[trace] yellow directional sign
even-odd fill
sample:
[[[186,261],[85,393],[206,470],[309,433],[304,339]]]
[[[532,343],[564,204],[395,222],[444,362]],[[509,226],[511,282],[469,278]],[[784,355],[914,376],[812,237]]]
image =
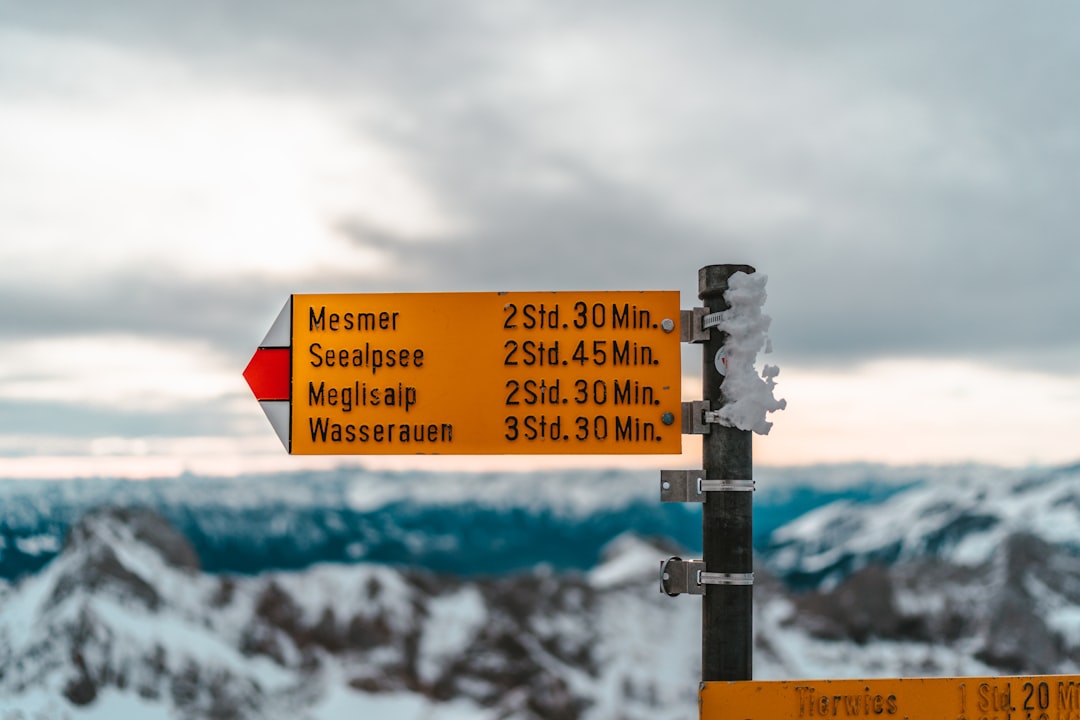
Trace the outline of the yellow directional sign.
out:
[[[904,720],[1080,720],[1080,675],[1054,675],[1046,676],[874,679],[868,680],[816,680],[760,682],[711,682],[703,684],[700,694],[701,720],[781,720],[841,718],[868,718]]]
[[[294,454],[656,454],[681,452],[681,361],[678,293],[674,291],[613,291],[605,292],[532,292],[292,295],[287,348],[262,346],[245,375],[260,401],[288,403],[286,447]],[[282,373],[286,364],[291,376],[286,384]]]

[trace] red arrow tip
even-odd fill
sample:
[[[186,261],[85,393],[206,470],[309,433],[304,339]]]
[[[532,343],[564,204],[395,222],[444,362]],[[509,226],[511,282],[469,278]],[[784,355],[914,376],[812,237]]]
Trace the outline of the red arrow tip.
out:
[[[243,373],[245,379],[258,400],[289,400],[291,381],[291,348],[258,348]]]

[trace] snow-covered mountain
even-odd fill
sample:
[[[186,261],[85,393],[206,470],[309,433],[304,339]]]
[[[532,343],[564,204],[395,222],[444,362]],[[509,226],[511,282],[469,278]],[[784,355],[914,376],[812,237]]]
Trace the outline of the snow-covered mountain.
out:
[[[155,510],[86,502],[87,488],[58,483],[6,506],[12,528],[13,506],[60,518],[55,508],[102,505],[71,523],[61,551],[42,568],[0,587],[0,719],[15,718],[394,718],[692,718],[700,667],[700,602],[694,596],[667,597],[658,590],[659,559],[686,551],[662,533],[624,529],[604,542],[594,561],[562,565],[540,562],[508,571],[445,573],[426,567],[353,560],[250,573],[207,571],[200,546],[159,511],[176,485],[135,487],[156,497]],[[878,490],[851,490],[817,467],[770,479],[781,493],[762,505],[778,512],[800,497],[819,507],[774,532],[756,567],[754,673],[759,679],[1067,672],[1080,671],[1080,552],[1075,541],[1077,468],[1041,472],[926,469],[872,473]],[[515,487],[510,478],[473,498],[480,482],[462,478],[469,500],[449,481],[390,486],[362,479],[329,484],[358,513],[410,507],[426,520],[442,517],[445,526],[409,529],[402,546],[419,549],[468,523],[471,511],[505,513],[532,532],[533,558],[561,540],[550,535],[609,512],[613,520],[655,492],[655,476],[637,490],[620,475],[599,473],[577,487]],[[298,533],[309,533],[318,521],[291,509],[330,506],[327,484],[296,488],[293,501],[279,500],[282,489],[232,498],[234,510],[277,506]],[[483,532],[454,546],[460,553],[494,540]],[[700,531],[693,510],[677,507],[674,517]],[[212,509],[226,496],[189,490]],[[188,516],[203,512],[194,500]]]
[[[775,531],[760,550],[770,568],[792,584],[812,586],[839,581],[855,570],[873,563],[885,564],[927,558],[965,567],[989,562],[1014,534],[1029,534],[1051,546],[1061,546],[1080,553],[1080,465],[1049,470],[1023,471],[983,468],[954,468],[883,500],[839,500],[808,512]]]
[[[104,510],[88,515],[75,526],[65,550],[39,574],[26,578],[0,600],[0,710],[57,718],[293,718],[397,717],[472,718],[527,717],[681,717],[695,705],[696,687],[693,653],[686,653],[697,630],[689,613],[665,618],[665,599],[656,591],[655,562],[626,562],[663,552],[628,535],[613,545],[609,559],[590,572],[559,575],[545,569],[503,578],[463,580],[422,571],[374,565],[321,565],[300,571],[244,577],[201,573],[190,543],[150,511]]]
[[[193,476],[147,481],[98,479],[0,482],[0,579],[12,580],[40,569],[58,553],[69,527],[85,513],[99,507],[150,508],[159,513],[191,541],[207,571],[250,574],[272,569],[301,569],[319,562],[373,562],[424,568],[457,575],[487,575],[526,570],[542,562],[556,569],[587,570],[597,564],[603,546],[626,531],[669,539],[693,551],[700,548],[700,507],[659,503],[659,472],[595,471],[466,474],[452,473],[393,473],[352,470],[220,478]],[[772,530],[809,509],[837,499],[866,503],[928,476],[922,472],[855,467],[760,471],[759,490],[755,499],[755,535],[760,546]]]

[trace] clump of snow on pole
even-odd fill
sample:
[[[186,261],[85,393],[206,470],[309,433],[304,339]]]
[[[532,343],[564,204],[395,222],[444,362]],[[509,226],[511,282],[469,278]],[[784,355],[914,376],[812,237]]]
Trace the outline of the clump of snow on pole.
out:
[[[777,400],[774,393],[779,370],[778,366],[766,364],[759,376],[755,367],[758,351],[769,353],[773,350],[767,334],[772,318],[762,312],[766,296],[767,274],[736,272],[730,277],[724,297],[730,307],[721,313],[717,328],[727,334],[722,355],[716,358],[717,368],[725,376],[722,389],[725,404],[718,410],[717,417],[722,424],[764,435],[769,433],[773,423],[766,420],[766,414],[785,409],[787,404],[785,399]]]

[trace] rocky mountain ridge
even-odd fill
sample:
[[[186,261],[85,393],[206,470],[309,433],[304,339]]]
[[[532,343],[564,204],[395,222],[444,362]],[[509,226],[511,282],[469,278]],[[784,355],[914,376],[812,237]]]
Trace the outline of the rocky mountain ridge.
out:
[[[700,666],[700,602],[693,596],[668,598],[658,588],[659,559],[687,551],[669,538],[625,532],[607,543],[598,561],[581,570],[538,563],[518,572],[460,575],[368,562],[319,563],[299,570],[238,573],[207,572],[192,540],[155,510],[127,506],[87,512],[72,524],[57,555],[39,571],[0,587],[0,720],[130,718],[282,718],[312,720],[359,717],[456,718],[684,718],[694,715]],[[1076,468],[1037,475],[952,476],[950,484],[905,486],[883,502],[845,498],[807,513],[773,534],[774,546],[756,560],[754,676],[759,679],[1075,673],[1080,667],[1080,550],[1076,542]],[[533,531],[527,515],[550,513],[551,507],[511,505],[507,512]],[[549,525],[531,540],[543,549]],[[389,506],[368,498],[382,513]]]
[[[339,718],[360,716],[458,718],[685,718],[695,711],[700,643],[700,605],[691,595],[671,599],[659,593],[655,560],[677,549],[627,534],[609,546],[605,561],[588,573],[558,573],[544,567],[516,575],[466,580],[412,569],[370,565],[320,565],[303,571],[241,576],[205,574],[186,539],[152,511],[113,510],[91,513],[75,526],[62,553],[44,571],[8,589],[0,599],[0,718]],[[755,592],[755,678],[948,675],[1075,672],[1080,668],[1080,557],[1067,547],[1051,545],[1031,534],[1013,534],[990,562],[975,567],[918,559],[889,566],[866,565],[832,588],[797,594],[761,570]]]
[[[865,502],[840,500],[815,508],[775,531],[759,551],[771,569],[790,585],[803,588],[834,584],[856,570],[874,564],[888,565],[918,559],[935,559],[959,566],[976,566],[990,561],[1011,535],[1030,534],[1049,544],[1080,552],[1080,465],[1046,470],[1026,471],[978,468],[914,485],[884,499]]]
[[[208,573],[254,574],[270,570],[299,570],[323,562],[406,565],[459,576],[485,576],[523,571],[542,563],[558,570],[587,571],[598,562],[603,546],[625,531],[665,537],[692,550],[700,550],[700,506],[658,503],[658,472],[589,470],[512,473],[393,473],[344,468],[333,471],[242,476],[226,478],[195,476],[141,480],[94,478],[50,481],[6,480],[0,484],[0,582],[39,571],[58,554],[69,528],[86,513],[100,507],[151,508],[162,515],[191,541]],[[939,477],[944,470],[846,466],[834,468],[762,469],[755,504],[755,545],[762,546],[774,529],[812,508],[840,499],[861,503],[884,498],[909,484]]]

